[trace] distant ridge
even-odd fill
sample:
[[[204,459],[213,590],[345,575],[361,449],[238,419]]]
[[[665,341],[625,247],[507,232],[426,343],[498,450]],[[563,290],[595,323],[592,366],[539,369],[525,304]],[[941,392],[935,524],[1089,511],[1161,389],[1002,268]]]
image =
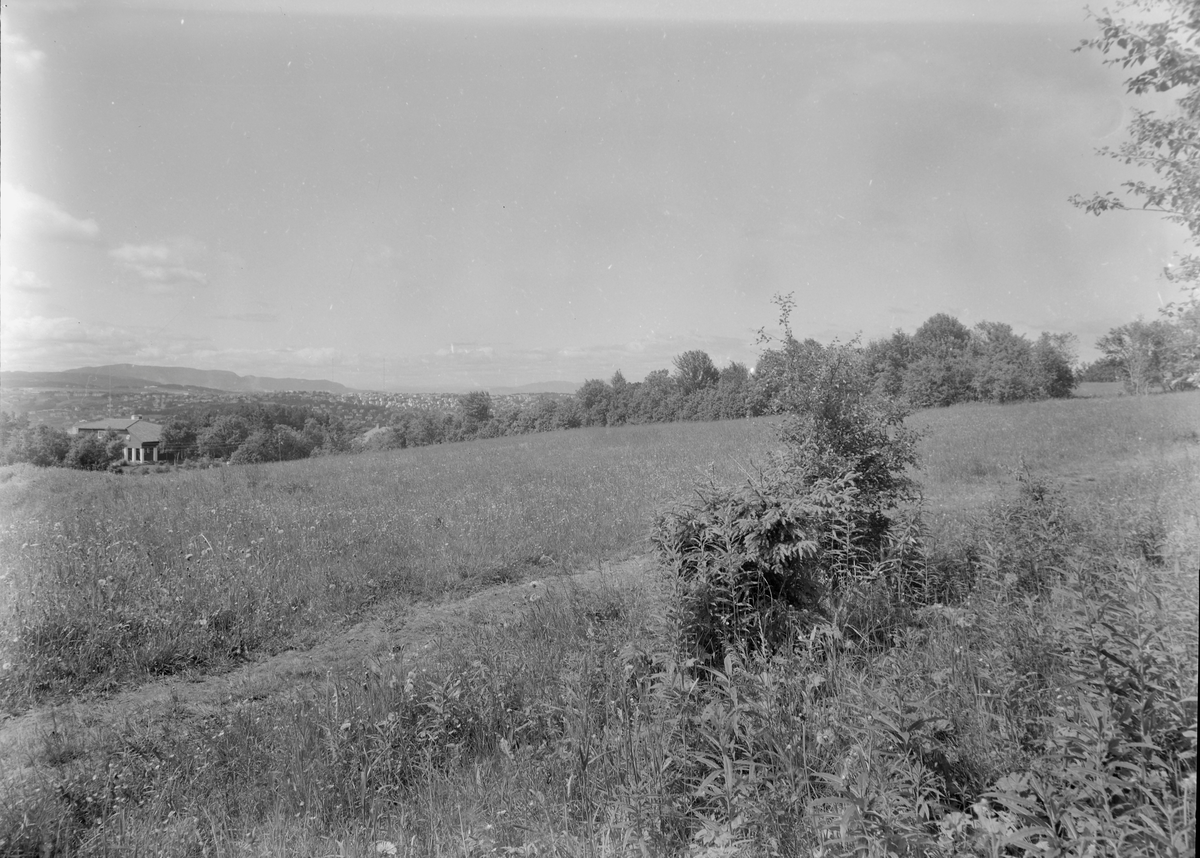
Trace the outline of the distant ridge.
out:
[[[0,371],[0,387],[8,389],[29,388],[44,388],[77,390],[81,392],[135,392],[149,389],[184,392],[191,391],[217,393],[221,390],[200,386],[158,382],[139,377],[101,374],[74,370],[70,371]]]
[[[61,373],[37,373],[42,376],[65,375],[73,376],[88,375],[97,379],[109,377],[140,380],[153,384],[209,388],[229,392],[276,392],[289,390],[320,391],[334,393],[349,393],[353,390],[339,383],[321,379],[280,378],[239,375],[229,371],[127,364],[83,367]],[[100,387],[94,381],[92,387]]]
[[[313,391],[339,394],[362,392],[339,383],[323,379],[282,378],[259,376],[242,376],[230,371],[129,364],[114,364],[82,367],[63,371],[0,371],[0,388],[55,388],[96,391],[135,391],[153,388],[241,393],[265,393],[287,391]],[[483,389],[494,395],[575,394],[581,383],[559,379],[516,386],[490,387],[484,385],[462,388],[460,392]],[[402,388],[391,392],[453,395],[456,391],[441,387],[421,387]]]

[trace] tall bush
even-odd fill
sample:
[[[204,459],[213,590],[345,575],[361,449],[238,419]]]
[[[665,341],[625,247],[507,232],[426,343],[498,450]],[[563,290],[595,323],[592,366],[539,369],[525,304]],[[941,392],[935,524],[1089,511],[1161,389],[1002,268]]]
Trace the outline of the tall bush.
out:
[[[715,666],[733,649],[772,650],[784,643],[796,628],[830,616],[831,599],[844,584],[894,571],[897,558],[903,566],[903,544],[893,537],[892,511],[916,493],[906,469],[915,464],[917,433],[903,426],[904,407],[877,394],[869,359],[854,343],[822,347],[814,342],[798,343],[790,329],[791,298],[778,297],[783,338],[761,366],[769,368],[775,401],[787,412],[778,432],[784,447],[761,474],[740,489],[701,488],[698,502],[668,512],[657,520],[652,538],[659,558],[677,580],[677,616],[684,653]]]

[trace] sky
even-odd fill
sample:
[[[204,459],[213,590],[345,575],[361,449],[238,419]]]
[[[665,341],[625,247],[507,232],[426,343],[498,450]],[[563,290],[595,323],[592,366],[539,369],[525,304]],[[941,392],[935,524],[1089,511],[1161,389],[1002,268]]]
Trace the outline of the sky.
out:
[[[1183,231],[1144,211],[1088,216],[1067,198],[1117,188],[1132,169],[1094,152],[1121,142],[1134,100],[1096,52],[1071,49],[1097,32],[1081,0],[663,0],[415,0],[143,2],[49,0],[4,3],[0,174],[0,368],[48,371],[111,363],[174,365],[260,375],[331,379],[361,389],[461,390],[613,376],[639,380],[689,349],[705,349],[718,365],[756,360],[758,330],[776,323],[773,294],[795,295],[794,334],[824,342],[913,330],[934,313],[1009,323],[1020,333],[1073,332],[1087,360],[1099,335],[1178,297],[1160,271],[1184,245]]]

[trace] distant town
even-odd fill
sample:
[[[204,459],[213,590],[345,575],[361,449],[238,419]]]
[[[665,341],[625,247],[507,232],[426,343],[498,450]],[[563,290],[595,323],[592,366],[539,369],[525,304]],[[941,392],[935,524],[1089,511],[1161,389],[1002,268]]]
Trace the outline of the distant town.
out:
[[[343,393],[304,390],[236,392],[196,388],[166,391],[159,389],[121,389],[112,391],[82,390],[57,387],[11,387],[6,378],[0,385],[0,411],[27,417],[30,422],[66,429],[88,420],[137,414],[151,421],[164,424],[173,419],[193,420],[208,412],[228,410],[231,406],[251,402],[271,405],[304,406],[320,410],[342,421],[350,431],[360,432],[378,426],[388,425],[399,412],[409,409],[448,412],[456,408],[462,396],[448,393],[401,393],[370,391],[354,391]],[[524,393],[492,396],[496,404],[523,405],[544,397],[570,399],[570,394]]]

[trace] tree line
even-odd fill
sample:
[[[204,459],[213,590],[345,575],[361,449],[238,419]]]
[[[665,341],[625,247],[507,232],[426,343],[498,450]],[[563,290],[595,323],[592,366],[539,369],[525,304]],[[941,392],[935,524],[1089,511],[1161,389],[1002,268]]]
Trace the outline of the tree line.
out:
[[[719,368],[705,350],[689,350],[675,357],[672,370],[654,370],[641,381],[628,381],[619,369],[610,379],[587,379],[574,395],[543,395],[528,401],[495,400],[484,390],[461,395],[452,410],[412,408],[393,410],[388,423],[364,434],[324,408],[248,401],[168,421],[162,428],[159,459],[227,461],[234,464],[280,461],[377,449],[392,449],[593,426],[738,419],[791,411],[787,391],[796,389],[797,380],[813,379],[834,352],[852,351],[860,357],[871,385],[880,395],[911,408],[936,407],[971,401],[1002,403],[1070,396],[1082,374],[1075,369],[1074,335],[1045,333],[1034,340],[1017,333],[1007,324],[984,321],[970,328],[949,314],[934,314],[912,333],[901,331],[866,343],[822,344],[812,339],[761,340],[764,348],[753,368],[735,361]],[[1187,355],[1188,329],[1194,333],[1198,314],[1194,303],[1152,323],[1139,322],[1115,328],[1096,344],[1107,356],[1083,369],[1084,377],[1102,370],[1140,379],[1131,388],[1144,393],[1153,382],[1174,390],[1191,385],[1173,355]],[[0,462],[105,469],[121,459],[124,441],[119,433],[75,435],[5,414],[0,416]],[[1143,359],[1137,349],[1123,344],[1124,364],[1105,351],[1112,344],[1146,341],[1172,343],[1171,348],[1149,348],[1152,359]],[[795,309],[790,296],[778,299],[785,314]]]

